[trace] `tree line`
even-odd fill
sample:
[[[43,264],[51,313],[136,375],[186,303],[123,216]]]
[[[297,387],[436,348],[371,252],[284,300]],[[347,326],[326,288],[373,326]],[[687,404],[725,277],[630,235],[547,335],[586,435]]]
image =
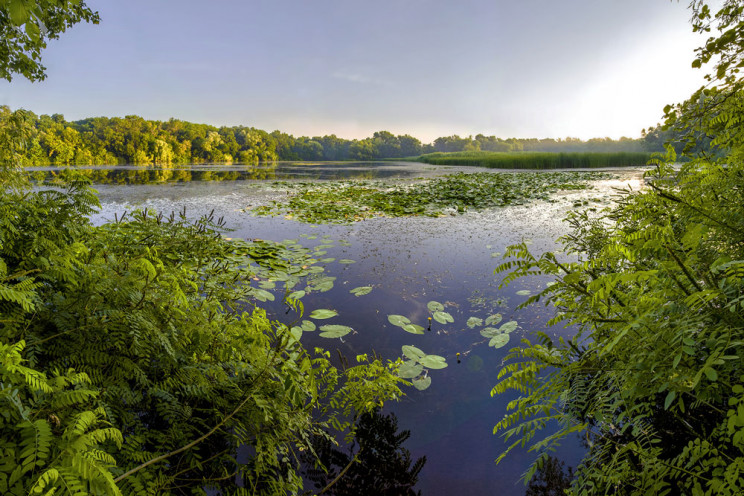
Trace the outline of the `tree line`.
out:
[[[369,160],[412,157],[437,152],[489,151],[494,152],[553,152],[557,153],[592,152],[662,152],[665,135],[653,128],[640,139],[622,138],[615,140],[608,138],[596,138],[585,141],[576,138],[554,139],[505,139],[481,134],[465,137],[456,135],[437,138],[429,145],[410,135],[395,135],[388,131],[377,131],[370,138],[349,140],[332,135],[309,137],[297,137],[277,130],[270,133],[256,128],[243,126],[219,127],[173,119],[166,121],[149,120],[133,115],[122,117],[97,117],[68,122],[62,114],[40,115],[3,106],[0,110],[0,126],[7,126],[12,117],[24,116],[31,128],[28,144],[22,158],[23,165],[107,165],[111,164],[164,165],[195,163],[235,163],[252,164],[282,160],[324,161]]]

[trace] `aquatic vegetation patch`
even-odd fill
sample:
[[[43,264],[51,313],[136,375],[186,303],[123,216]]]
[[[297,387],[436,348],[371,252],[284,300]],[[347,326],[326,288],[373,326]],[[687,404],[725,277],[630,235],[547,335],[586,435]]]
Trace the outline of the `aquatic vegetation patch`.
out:
[[[393,185],[379,181],[347,181],[324,183],[284,183],[289,195],[287,201],[274,201],[269,204],[245,210],[257,215],[283,215],[287,218],[310,223],[349,223],[377,217],[438,216],[512,205],[521,205],[534,200],[549,200],[552,193],[561,190],[579,190],[588,188],[590,181],[610,178],[609,174],[597,172],[569,172],[519,173],[458,173],[436,178],[416,181],[406,185]]]
[[[651,158],[651,154],[642,152],[588,153],[575,152],[571,153],[525,152],[502,152],[475,151],[471,152],[437,152],[420,156],[417,160],[426,163],[436,165],[449,165],[474,166],[503,169],[539,169],[597,168],[620,167],[636,167],[646,165]]]

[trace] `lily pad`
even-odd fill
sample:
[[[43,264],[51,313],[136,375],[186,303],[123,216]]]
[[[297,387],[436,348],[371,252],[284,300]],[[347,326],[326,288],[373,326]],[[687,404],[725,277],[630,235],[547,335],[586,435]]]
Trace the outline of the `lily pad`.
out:
[[[301,328],[306,332],[311,332],[316,330],[317,329],[316,324],[308,320],[303,320],[301,324]]]
[[[371,286],[361,286],[363,287],[358,287],[351,290],[350,289],[350,293],[355,295],[356,296],[362,296],[368,294],[372,291],[373,287]]]
[[[313,319],[327,319],[338,315],[338,312],[334,310],[324,309],[317,309],[312,311],[309,317]]]
[[[489,342],[489,346],[496,348],[500,348],[504,346],[508,343],[510,338],[509,334],[505,333],[503,334],[499,334],[493,337]]]
[[[425,376],[413,380],[412,383],[414,387],[420,391],[426,390],[431,384],[432,381],[430,377],[426,376]]]
[[[423,366],[415,361],[405,361],[400,367],[398,371],[398,376],[404,379],[410,379],[418,376],[423,370]]]
[[[320,332],[319,336],[326,338],[339,338],[351,332],[353,330],[350,327],[341,325],[324,325],[320,327],[321,334]]]
[[[467,321],[466,323],[469,328],[474,328],[483,324],[483,319],[476,317],[470,317]]]
[[[402,327],[411,323],[411,322],[407,317],[400,315],[392,314],[394,315],[388,315],[388,321],[392,324],[396,326]]]
[[[529,290],[520,290],[516,292],[516,294],[522,296],[526,296],[531,295],[531,291]]]
[[[403,330],[410,333],[415,334],[424,334],[424,328],[421,326],[414,324],[407,324],[402,326]]]
[[[432,314],[433,319],[442,324],[445,324],[454,322],[453,318],[449,313],[441,311],[437,311]]]
[[[427,308],[428,308],[430,312],[434,313],[435,312],[439,312],[444,310],[444,305],[436,301],[431,301],[427,303]]]
[[[268,301],[274,301],[275,298],[273,294],[263,289],[253,288],[251,292],[252,296],[258,300],[263,302]]]
[[[501,322],[503,318],[501,314],[497,312],[497,314],[490,315],[490,316],[486,318],[485,323],[488,327],[489,326],[495,325]]]
[[[431,369],[441,369],[447,367],[446,358],[436,355],[426,355],[418,361],[425,367]]]
[[[405,356],[412,360],[418,360],[427,355],[423,351],[416,347],[411,345],[402,345],[402,351]]]
[[[489,339],[501,333],[502,332],[498,329],[491,327],[486,327],[480,331],[480,334],[484,337]]]
[[[293,300],[298,300],[305,296],[306,292],[303,290],[298,290],[300,291],[295,291],[291,293],[286,297]]]
[[[347,259],[342,259],[338,261],[340,262],[338,263],[343,264],[353,264],[357,262],[355,260]]]
[[[508,333],[512,332],[517,329],[518,323],[515,321],[509,321],[501,326],[499,330],[503,333]]]

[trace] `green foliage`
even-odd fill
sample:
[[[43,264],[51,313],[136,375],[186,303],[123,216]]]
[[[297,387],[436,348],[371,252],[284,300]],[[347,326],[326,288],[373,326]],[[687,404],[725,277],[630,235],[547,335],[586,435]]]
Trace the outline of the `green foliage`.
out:
[[[315,325],[307,320],[292,328],[269,320],[257,304],[269,293],[259,285],[295,284],[306,277],[313,288],[324,283],[313,278],[323,269],[305,263],[311,254],[294,244],[224,239],[222,225],[209,216],[192,223],[179,215],[164,216],[141,211],[97,228],[88,219],[98,200],[85,181],[73,177],[65,188],[27,190],[13,165],[18,156],[13,148],[5,149],[0,214],[0,494],[147,494],[200,493],[209,488],[225,493],[280,494],[300,491],[297,454],[308,449],[311,437],[353,432],[359,416],[401,395],[397,363],[361,356],[356,366],[337,370],[322,350],[306,351],[300,341],[303,331],[315,331]],[[20,120],[0,131],[2,143],[22,143],[26,131]],[[337,313],[317,309],[312,318],[327,318]],[[323,332],[336,332],[343,326],[327,326]]]
[[[98,24],[99,16],[86,5],[85,1],[53,0],[3,0],[0,5],[0,77],[10,82],[14,74],[19,74],[32,81],[45,80],[45,68],[41,63],[41,52],[47,45],[48,40],[56,39],[70,27],[82,21]]]
[[[550,153],[516,152],[509,153],[499,152],[471,151],[469,152],[434,153],[422,155],[418,160],[426,163],[438,165],[452,165],[475,166],[502,169],[545,169],[588,168],[627,167],[644,165],[651,157],[650,153],[637,152],[593,153]]]
[[[724,63],[725,72],[714,77],[722,85],[699,92],[696,98],[669,110],[669,120],[687,131],[688,140],[705,134],[723,154],[690,153],[690,161],[676,169],[674,150],[657,160],[657,169],[646,178],[650,186],[642,192],[625,194],[614,207],[596,217],[574,212],[569,218],[573,233],[563,238],[565,255],[549,253],[536,256],[523,244],[510,247],[498,272],[506,272],[505,285],[520,277],[542,274],[555,278],[556,283],[527,300],[526,304],[542,300],[556,307],[554,322],[574,326],[579,332],[571,340],[555,343],[543,333],[534,344],[523,340],[523,346],[512,350],[492,394],[515,390],[522,395],[508,404],[511,411],[494,428],[511,442],[507,451],[522,445],[539,454],[537,462],[525,475],[528,480],[562,438],[580,431],[590,448],[578,470],[570,494],[678,494],[735,495],[744,493],[744,309],[744,128],[740,123],[742,95],[737,66]],[[727,2],[716,16],[722,33],[716,42],[708,42],[702,52],[720,56],[725,60],[742,52],[740,37],[727,34],[742,29],[742,8],[735,2]],[[702,19],[712,16],[706,5],[693,1],[694,14]],[[547,424],[560,427],[556,433],[541,439],[536,436]]]

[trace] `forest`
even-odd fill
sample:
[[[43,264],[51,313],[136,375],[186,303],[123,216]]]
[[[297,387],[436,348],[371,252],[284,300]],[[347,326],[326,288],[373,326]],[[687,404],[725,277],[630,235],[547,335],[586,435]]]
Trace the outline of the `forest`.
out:
[[[297,160],[315,161],[375,160],[397,158],[411,158],[435,152],[531,152],[572,153],[662,152],[664,139],[653,128],[640,139],[622,138],[618,140],[599,138],[583,141],[575,138],[557,139],[504,139],[480,134],[468,137],[451,136],[436,138],[432,144],[424,144],[410,135],[394,135],[387,131],[376,131],[371,138],[348,140],[332,135],[309,137],[297,137],[278,131],[269,132],[245,126],[218,127],[179,120],[155,121],[132,115],[121,118],[98,117],[69,122],[60,114],[38,116],[28,111],[12,111],[5,105],[0,110],[0,125],[5,126],[13,116],[23,115],[30,127],[29,143],[21,157],[23,165],[113,165],[117,164],[154,165],[214,163],[256,164],[262,162]]]

